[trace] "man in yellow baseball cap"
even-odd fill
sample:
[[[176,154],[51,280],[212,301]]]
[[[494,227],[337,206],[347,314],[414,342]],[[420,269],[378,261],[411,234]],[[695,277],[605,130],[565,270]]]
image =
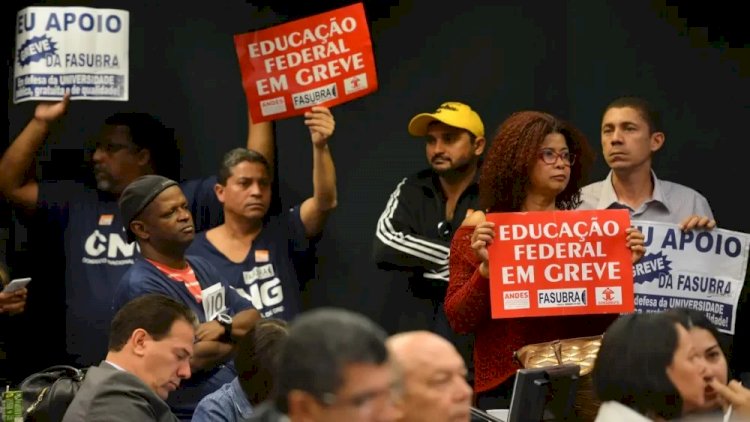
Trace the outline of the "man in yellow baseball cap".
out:
[[[429,330],[452,340],[467,362],[472,362],[470,338],[453,333],[444,314],[443,305],[449,277],[448,260],[451,238],[469,211],[478,208],[478,180],[480,159],[485,147],[484,126],[479,114],[466,104],[459,102],[444,102],[433,112],[416,114],[409,123],[408,131],[411,135],[424,138],[426,157],[430,167],[406,177],[398,183],[378,221],[372,254],[378,267],[389,272],[396,278],[404,279],[402,285],[406,292],[406,305],[399,308],[396,331]]]
[[[425,136],[428,132],[428,126],[433,122],[438,121],[450,126],[467,130],[476,137],[484,137],[484,125],[479,115],[468,105],[458,102],[445,102],[439,106],[435,112],[431,113],[421,113],[412,118],[408,127],[409,133],[414,136]]]

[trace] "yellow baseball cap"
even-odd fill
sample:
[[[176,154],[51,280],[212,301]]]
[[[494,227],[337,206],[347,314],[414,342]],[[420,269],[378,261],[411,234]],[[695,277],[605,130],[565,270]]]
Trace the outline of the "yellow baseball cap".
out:
[[[435,112],[431,113],[422,113],[417,115],[412,118],[408,126],[409,133],[414,136],[426,136],[428,125],[434,121],[439,121],[447,125],[467,130],[477,137],[484,137],[484,126],[482,121],[478,114],[467,105],[459,102],[445,102],[439,106]]]

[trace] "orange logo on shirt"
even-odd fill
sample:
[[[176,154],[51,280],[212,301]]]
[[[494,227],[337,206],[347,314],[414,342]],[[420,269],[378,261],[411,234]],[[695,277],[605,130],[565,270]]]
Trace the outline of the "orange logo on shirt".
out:
[[[255,261],[258,262],[268,262],[269,260],[269,251],[267,250],[256,250],[255,253]]]
[[[97,224],[104,226],[109,226],[113,223],[114,215],[112,214],[101,214],[99,218],[99,223]]]

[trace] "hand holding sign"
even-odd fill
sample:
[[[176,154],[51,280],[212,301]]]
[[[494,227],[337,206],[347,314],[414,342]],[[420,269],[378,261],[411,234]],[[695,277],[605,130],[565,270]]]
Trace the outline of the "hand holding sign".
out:
[[[644,235],[637,228],[631,227],[626,229],[627,237],[627,245],[631,250],[632,258],[632,262],[635,263],[639,261],[644,255],[646,250],[644,244]]]
[[[322,147],[326,145],[333,133],[335,128],[335,121],[331,112],[327,107],[320,106],[316,106],[304,114],[305,118],[305,125],[309,128],[312,142],[314,146]]]
[[[480,274],[485,278],[489,278],[489,255],[488,246],[491,245],[495,235],[495,223],[485,221],[477,225],[472,236],[472,240],[471,245],[476,255],[482,262],[479,267]]]
[[[58,102],[40,102],[36,107],[34,117],[37,120],[46,124],[52,123],[60,118],[66,113],[70,100],[70,94],[69,92],[64,95],[62,100]]]
[[[687,231],[695,229],[706,229],[711,230],[716,227],[716,221],[713,219],[706,216],[692,215],[684,219],[679,225],[680,229],[684,231]]]

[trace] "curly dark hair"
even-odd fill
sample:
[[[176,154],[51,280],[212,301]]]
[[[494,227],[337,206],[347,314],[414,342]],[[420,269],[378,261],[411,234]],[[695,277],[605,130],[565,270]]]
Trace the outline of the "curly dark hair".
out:
[[[558,133],[564,136],[569,150],[577,157],[571,168],[570,181],[566,187],[556,198],[556,208],[567,210],[576,208],[581,203],[580,190],[586,183],[589,171],[594,160],[594,154],[582,132],[567,122],[546,113],[535,111],[522,111],[513,114],[502,123],[483,163],[479,181],[480,205],[487,212],[519,212],[526,198],[526,190],[530,179],[529,173],[538,158],[539,149],[546,136],[552,133]]]

